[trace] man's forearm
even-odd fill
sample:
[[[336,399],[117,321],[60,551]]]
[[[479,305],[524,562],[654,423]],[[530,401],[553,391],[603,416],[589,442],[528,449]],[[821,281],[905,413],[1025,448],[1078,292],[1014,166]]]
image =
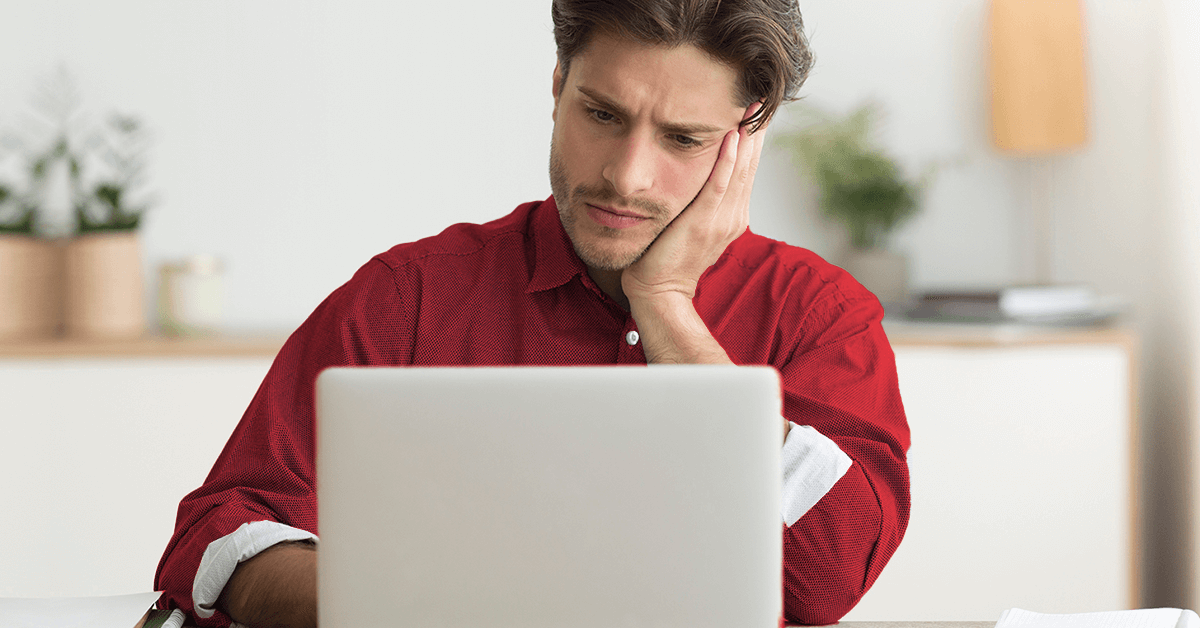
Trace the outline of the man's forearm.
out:
[[[728,355],[708,329],[688,298],[683,295],[667,295],[660,299],[630,299],[630,308],[639,329],[648,363],[687,364],[733,364]],[[790,422],[783,419],[783,436],[785,440],[790,430]]]
[[[218,607],[235,621],[256,628],[311,628],[316,626],[317,564],[317,549],[310,543],[289,543],[273,546],[239,565],[224,588],[218,601]]]

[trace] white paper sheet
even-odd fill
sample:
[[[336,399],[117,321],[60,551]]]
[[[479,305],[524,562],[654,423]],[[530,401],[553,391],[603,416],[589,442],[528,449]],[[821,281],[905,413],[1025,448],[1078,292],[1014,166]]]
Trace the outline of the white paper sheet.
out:
[[[136,624],[159,597],[159,593],[150,592],[137,594],[99,597],[61,598],[0,598],[0,626],[7,628],[132,628]]]
[[[995,628],[1200,628],[1200,618],[1194,611],[1171,608],[1164,608],[1067,614],[1044,614],[1013,608],[1003,612]]]

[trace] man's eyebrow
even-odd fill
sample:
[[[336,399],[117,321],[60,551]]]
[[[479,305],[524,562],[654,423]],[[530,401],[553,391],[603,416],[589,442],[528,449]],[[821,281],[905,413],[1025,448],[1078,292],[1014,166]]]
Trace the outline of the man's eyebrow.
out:
[[[699,123],[664,123],[659,126],[670,134],[689,135],[716,133],[726,130],[720,127]],[[620,117],[628,118],[629,114],[624,108],[593,90],[582,86],[577,86],[577,90],[596,102],[599,106]]]

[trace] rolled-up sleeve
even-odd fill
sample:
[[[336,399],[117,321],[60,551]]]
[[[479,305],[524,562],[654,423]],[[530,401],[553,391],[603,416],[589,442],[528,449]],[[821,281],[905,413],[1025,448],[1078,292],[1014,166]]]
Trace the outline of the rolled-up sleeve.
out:
[[[795,446],[807,449],[791,478],[785,468],[784,531],[784,619],[793,623],[822,625],[835,623],[853,607],[869,589],[899,545],[907,525],[910,506],[907,458],[909,430],[901,401],[893,353],[882,327],[882,309],[872,296],[834,292],[807,309],[802,324],[798,327],[794,351],[781,370],[785,416],[804,437]],[[793,446],[790,432],[785,448]]]
[[[213,606],[231,570],[227,557],[253,552],[260,541],[304,540],[318,535],[317,498],[315,487],[315,412],[314,383],[318,374],[327,367],[368,364],[397,364],[406,351],[406,335],[400,331],[410,321],[390,270],[374,260],[361,268],[350,281],[331,294],[286,342],[202,486],[183,498],[178,509],[175,531],[158,566],[154,586],[163,592],[159,608],[181,608],[199,626],[229,626],[230,618]],[[268,522],[280,525],[251,527],[254,534],[238,534],[245,524]]]

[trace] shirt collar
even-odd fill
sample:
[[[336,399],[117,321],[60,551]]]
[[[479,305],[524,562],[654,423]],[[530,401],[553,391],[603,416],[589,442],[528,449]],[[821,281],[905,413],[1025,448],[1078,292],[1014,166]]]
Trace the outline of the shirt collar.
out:
[[[574,248],[561,223],[555,200],[552,196],[534,209],[531,222],[534,251],[534,267],[526,292],[530,293],[560,287],[575,277],[586,272],[586,267],[575,252]]]

